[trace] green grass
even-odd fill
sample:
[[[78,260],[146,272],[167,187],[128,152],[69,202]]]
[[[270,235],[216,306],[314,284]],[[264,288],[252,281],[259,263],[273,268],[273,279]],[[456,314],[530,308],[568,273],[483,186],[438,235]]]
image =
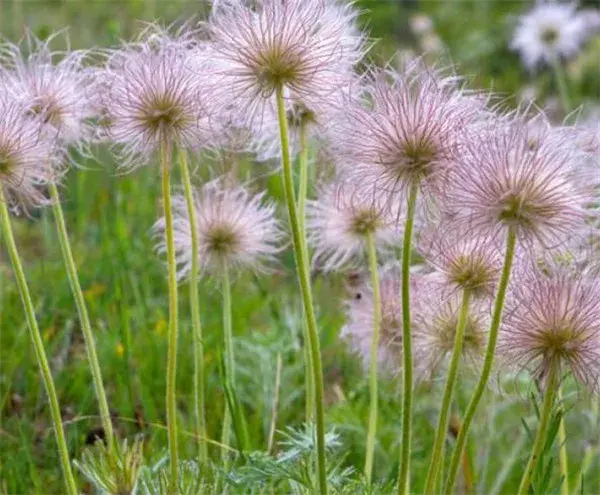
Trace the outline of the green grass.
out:
[[[146,462],[151,466],[165,455],[167,443],[164,395],[166,383],[167,283],[164,263],[154,252],[149,230],[161,214],[159,169],[155,162],[126,176],[117,175],[111,155],[101,148],[94,159],[83,161],[81,169],[69,171],[62,192],[68,229],[89,311],[116,432],[121,438],[144,434]],[[281,356],[283,367],[278,407],[277,429],[301,425],[304,414],[304,378],[302,360],[302,313],[294,273],[292,252],[287,251],[273,274],[266,276],[242,275],[233,280],[233,324],[236,350],[238,391],[247,415],[251,446],[264,451],[270,426],[277,357]],[[58,494],[63,490],[58,457],[46,400],[10,265],[2,245],[0,256],[0,492]],[[78,320],[50,211],[41,210],[13,222],[58,392],[71,456],[80,459],[87,435],[100,425]],[[340,433],[345,465],[363,469],[369,396],[366,372],[339,340],[347,281],[341,276],[316,275],[313,281],[323,355],[327,425]],[[493,381],[476,418],[468,448],[477,493],[515,493],[531,444],[521,420],[535,429],[535,413],[528,396],[534,385],[515,379]],[[2,2],[2,33],[15,42],[23,19],[41,35],[69,25],[75,48],[112,44],[136,31],[135,19],[157,16],[170,20],[204,12],[200,2],[90,2]],[[504,2],[491,2],[476,29],[468,32],[458,22],[471,2],[453,2],[454,12],[442,2],[423,2],[424,8],[433,14],[454,59],[470,74],[476,74],[479,87],[495,86],[512,93],[527,80],[515,57],[505,49],[506,29],[496,21],[507,9]],[[207,372],[207,420],[210,439],[219,439],[224,403],[217,351],[222,332],[219,285],[214,280],[202,279],[200,300]],[[388,377],[381,380],[374,480],[385,484],[396,480],[401,416],[398,378]],[[186,284],[180,288],[180,355],[177,386],[181,457],[191,458],[195,456],[192,380],[192,336]],[[413,491],[422,490],[441,396],[440,379],[419,385],[414,402]],[[592,416],[591,399],[570,385],[567,402],[574,405],[567,417],[567,437],[571,474],[578,472],[588,442],[599,444],[600,424]],[[394,2],[361,2],[374,11],[369,23],[377,37],[383,38],[382,47],[372,56],[386,59],[398,42],[394,32],[407,24],[393,17],[405,12]],[[270,168],[241,159],[236,167],[241,178],[256,177],[255,189],[265,188],[279,201],[281,218],[285,218],[280,177],[264,173]],[[191,162],[197,169],[195,183],[232,168],[233,163],[206,159]],[[582,493],[600,493],[600,457],[594,456]],[[457,391],[459,410],[465,409],[474,381],[466,374],[460,376]],[[583,75],[577,87],[579,101],[595,98],[599,89]],[[544,74],[541,79],[542,92],[553,91]],[[560,480],[555,473],[549,485],[555,490]],[[525,6],[516,1],[509,8],[517,12]],[[214,460],[219,455],[217,447],[209,448]],[[82,476],[78,476],[82,488],[90,489]]]

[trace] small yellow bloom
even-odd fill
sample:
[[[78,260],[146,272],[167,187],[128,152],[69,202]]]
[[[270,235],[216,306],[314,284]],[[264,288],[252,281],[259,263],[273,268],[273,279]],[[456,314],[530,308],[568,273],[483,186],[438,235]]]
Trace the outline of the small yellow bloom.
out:
[[[120,342],[118,342],[116,346],[116,352],[119,357],[122,357],[124,353],[125,349],[122,343]]]

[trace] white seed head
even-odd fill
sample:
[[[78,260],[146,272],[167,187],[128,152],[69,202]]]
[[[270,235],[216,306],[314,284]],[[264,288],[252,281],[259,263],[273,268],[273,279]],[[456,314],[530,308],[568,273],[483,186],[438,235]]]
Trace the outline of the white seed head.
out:
[[[383,259],[399,242],[400,236],[396,226],[398,222],[397,216],[390,207],[388,199],[370,186],[346,181],[339,181],[320,187],[317,200],[309,201],[307,207],[307,224],[308,240],[315,248],[314,262],[316,266],[326,271],[332,271],[364,264],[367,255],[368,237],[372,236],[379,254]]]
[[[59,168],[55,166],[56,158],[56,143],[45,130],[43,122],[37,117],[30,114],[28,108],[15,99],[7,91],[0,80],[0,113],[1,117],[0,122],[0,185],[4,191],[4,195],[9,204],[16,209],[42,206],[48,202],[42,188],[46,184],[57,179]]]
[[[193,256],[197,256],[199,271],[220,275],[225,267],[235,271],[247,269],[259,271],[267,269],[280,250],[279,243],[283,237],[276,216],[274,203],[267,203],[263,201],[264,194],[252,195],[243,187],[226,187],[220,178],[206,184],[196,191],[194,197],[195,216],[198,239],[198,251],[193,253],[191,247],[191,227],[185,197],[178,195],[172,198],[174,220],[173,220],[176,257],[179,268],[178,277],[183,279],[189,276]],[[158,241],[158,252],[166,252],[166,247],[164,239],[165,229],[164,217],[155,224],[154,231]]]
[[[541,63],[551,64],[563,57],[570,57],[578,53],[581,46],[589,35],[588,24],[584,17],[576,14],[576,3],[543,3],[536,6],[526,14],[520,17],[511,44],[512,49],[520,52],[523,63],[527,68],[532,69]]]

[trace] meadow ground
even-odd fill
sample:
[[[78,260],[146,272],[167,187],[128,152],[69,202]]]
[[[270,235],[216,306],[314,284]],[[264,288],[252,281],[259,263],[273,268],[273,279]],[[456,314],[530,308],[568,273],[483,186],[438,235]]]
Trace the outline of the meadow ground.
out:
[[[161,213],[159,169],[152,164],[122,176],[107,149],[99,148],[67,176],[62,192],[68,229],[95,335],[115,428],[121,438],[143,434],[146,464],[152,466],[165,456],[167,443],[164,393],[166,382],[167,282],[163,263],[155,251],[150,229]],[[304,416],[304,379],[302,363],[302,314],[296,285],[292,252],[288,250],[272,276],[242,275],[233,284],[233,317],[239,394],[246,411],[252,448],[264,450],[268,441],[274,398],[278,395],[276,429],[301,426]],[[411,31],[409,19],[419,11],[431,16],[438,39],[447,47],[438,54],[432,45],[426,57],[439,57],[442,65],[451,58],[475,88],[494,88],[512,100],[527,87],[534,87],[541,100],[551,104],[555,90],[550,74],[528,75],[508,47],[513,15],[529,7],[527,2],[487,1],[426,1],[402,2],[370,0],[357,2],[371,13],[363,16],[374,37],[382,39],[371,52],[374,60],[389,61],[397,48],[423,51],[422,39]],[[45,396],[7,254],[0,248],[0,493],[61,494],[62,480]],[[59,396],[71,456],[78,460],[100,424],[77,316],[50,211],[41,210],[13,222]],[[110,46],[135,34],[140,27],[135,19],[172,21],[207,12],[201,1],[2,0],[0,7],[0,34],[16,42],[27,24],[41,37],[68,26],[73,47]],[[323,356],[327,426],[338,432],[343,464],[362,470],[369,402],[367,377],[357,359],[338,338],[344,319],[344,300],[352,290],[352,277],[315,273],[313,279]],[[514,493],[532,441],[524,424],[533,425],[536,413],[531,401],[533,385],[522,377],[492,382],[473,429],[464,468],[468,476],[459,483],[480,494]],[[584,485],[571,487],[586,494],[600,494],[600,425],[597,402],[569,382],[566,403],[574,403],[567,420],[569,462],[573,480],[588,461]],[[218,439],[224,404],[216,347],[221,335],[221,296],[217,283],[201,282],[201,311],[206,343],[208,437]],[[383,379],[374,477],[384,483],[396,480],[400,426],[400,380],[390,377]],[[192,339],[186,285],[181,290],[180,356],[177,386],[181,457],[195,456],[192,390]],[[413,457],[414,491],[422,491],[443,383],[433,381],[417,387]],[[197,182],[235,167],[241,178],[252,177],[279,201],[281,217],[285,217],[282,186],[272,164],[254,164],[248,157],[224,156],[194,160]],[[575,101],[589,108],[599,104],[600,41],[596,40],[569,70]],[[466,373],[459,382],[456,419],[468,400],[473,381]],[[91,486],[79,474],[82,490],[91,493]],[[560,482],[555,471],[549,487],[556,489]],[[281,374],[278,394],[274,390],[279,369]]]

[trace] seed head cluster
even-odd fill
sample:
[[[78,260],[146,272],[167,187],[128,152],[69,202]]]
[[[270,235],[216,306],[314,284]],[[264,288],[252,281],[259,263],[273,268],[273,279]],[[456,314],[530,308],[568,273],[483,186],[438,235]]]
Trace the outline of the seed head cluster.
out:
[[[555,125],[543,112],[524,107],[511,111],[490,104],[493,97],[466,89],[468,84],[452,71],[429,66],[425,57],[400,68],[370,66],[364,56],[368,48],[354,3],[340,0],[216,0],[207,21],[175,29],[149,25],[137,39],[103,51],[52,51],[57,35],[41,41],[29,33],[22,43],[0,42],[0,187],[11,207],[29,208],[47,205],[46,185],[60,183],[73,150],[89,152],[91,144],[109,145],[123,171],[155,163],[160,155],[172,166],[174,182],[180,177],[175,156],[191,156],[194,183],[192,221],[185,195],[172,195],[174,238],[179,280],[188,278],[194,263],[205,277],[246,270],[263,272],[274,266],[287,241],[276,203],[266,198],[266,179],[252,167],[257,161],[276,162],[283,156],[281,143],[290,137],[292,168],[302,159],[311,178],[307,198],[286,190],[290,214],[306,205],[305,218],[298,218],[293,241],[299,246],[306,236],[315,278],[356,271],[365,281],[369,270],[379,269],[380,301],[370,284],[362,281],[345,303],[345,322],[341,334],[368,365],[375,321],[375,304],[380,304],[381,316],[378,362],[393,374],[401,369],[403,334],[400,273],[394,262],[402,248],[408,197],[417,196],[410,292],[411,324],[416,360],[423,377],[440,372],[453,350],[463,295],[470,297],[461,362],[478,367],[488,341],[491,316],[507,253],[515,256],[498,346],[503,366],[522,368],[543,379],[553,365],[594,391],[600,391],[600,302],[598,208],[600,139],[597,125]],[[512,45],[528,68],[559,63],[577,53],[590,32],[572,4],[542,2],[519,20]],[[157,252],[167,251],[165,217],[154,224]],[[219,153],[227,171],[215,180],[213,154]],[[425,32],[434,28],[422,19],[414,31]],[[281,136],[280,113],[291,134]],[[515,250],[507,252],[507,240],[515,238]],[[192,230],[197,233],[197,249],[192,248]],[[243,172],[236,166],[243,153]]]

